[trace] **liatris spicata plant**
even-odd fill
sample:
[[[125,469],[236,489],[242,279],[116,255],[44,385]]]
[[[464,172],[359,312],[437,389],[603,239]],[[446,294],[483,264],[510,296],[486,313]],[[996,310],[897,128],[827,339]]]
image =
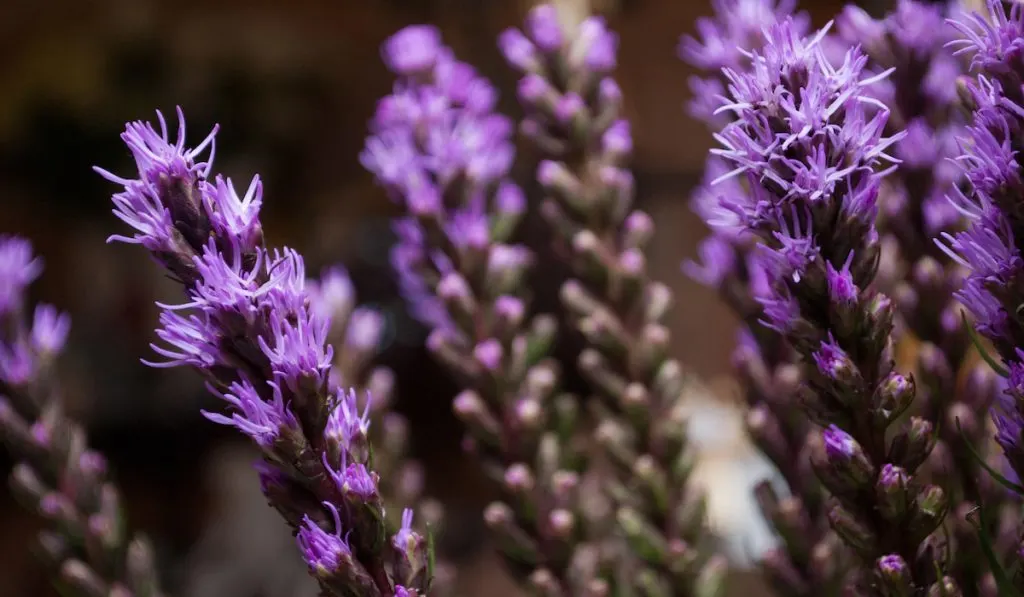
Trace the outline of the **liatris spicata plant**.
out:
[[[991,343],[1002,362],[987,354],[988,347],[979,347],[993,368],[1007,379],[993,409],[997,443],[1001,447],[1014,480],[1001,479],[1021,496],[1024,490],[1018,483],[1024,468],[1024,383],[1024,326],[1020,306],[1024,297],[1020,284],[1022,266],[1019,239],[1024,238],[1024,218],[1019,204],[1024,188],[1021,182],[1020,132],[1024,119],[1024,62],[1020,59],[1024,42],[1024,6],[1016,3],[1009,9],[996,0],[989,1],[987,17],[979,15],[952,23],[962,36],[953,44],[959,54],[969,57],[977,78],[965,81],[963,94],[973,113],[958,159],[968,183],[950,198],[969,219],[969,228],[955,234],[944,233],[940,242],[950,256],[970,272],[956,296],[972,315],[974,329]],[[1009,595],[1024,591],[1024,552],[1020,548],[1020,528],[994,539],[996,556],[1018,560],[1011,580],[1003,572],[999,589]]]
[[[711,230],[699,246],[699,261],[684,263],[684,271],[692,278],[716,290],[743,323],[732,359],[748,405],[747,428],[754,441],[776,466],[792,493],[779,497],[767,481],[755,491],[763,514],[776,530],[781,544],[760,555],[760,565],[771,585],[782,595],[805,596],[834,594],[841,588],[848,563],[836,535],[827,528],[820,485],[810,468],[808,443],[817,440],[806,417],[793,408],[793,399],[803,376],[797,357],[779,332],[762,325],[763,309],[758,299],[769,292],[761,253],[757,249],[757,237],[733,222],[723,221],[721,199],[738,200],[752,193],[740,177],[728,176],[732,166],[716,154],[709,155],[702,182],[691,195],[691,208]],[[805,34],[810,22],[804,13],[793,14],[795,3],[770,0],[720,0],[713,3],[714,17],[697,20],[698,37],[683,36],[678,54],[704,75],[691,77],[690,86],[695,98],[689,105],[691,115],[708,123],[715,133],[735,118],[731,111],[718,109],[727,84],[726,72],[750,68],[751,52],[763,48],[765,29],[790,16],[795,34]]]
[[[185,146],[184,114],[179,110],[178,140],[172,142],[161,114],[159,132],[146,122],[129,123],[122,137],[135,159],[139,178],[123,178],[97,168],[98,173],[125,189],[113,196],[116,215],[135,230],[133,236],[114,236],[110,239],[141,245],[186,289],[188,303],[164,307],[155,351],[167,360],[153,366],[191,366],[206,375],[210,391],[231,405],[232,414],[204,413],[211,421],[236,427],[254,441],[265,457],[258,469],[264,494],[296,532],[298,547],[324,594],[351,597],[401,597],[427,594],[432,574],[432,555],[427,538],[412,529],[411,510],[403,512],[400,529],[391,537],[388,533],[377,473],[373,471],[365,410],[360,411],[355,392],[343,390],[332,373],[333,348],[325,342],[330,323],[311,307],[302,257],[292,249],[272,250],[265,247],[259,214],[263,189],[257,176],[241,197],[227,178],[209,179],[216,129],[194,148]]]
[[[118,487],[109,479],[106,460],[89,447],[85,430],[64,412],[55,366],[69,333],[70,318],[50,305],[38,304],[33,311],[27,301],[27,288],[42,273],[42,260],[34,255],[29,241],[16,237],[0,236],[0,436],[16,461],[10,480],[13,492],[26,507],[41,514],[47,526],[38,536],[39,554],[52,569],[55,582],[64,594],[76,597],[157,597],[162,594],[149,542],[129,531]]]
[[[733,211],[736,222],[759,235],[772,294],[763,298],[765,324],[783,334],[810,367],[798,402],[812,420],[826,427],[811,462],[832,499],[827,516],[833,529],[861,560],[861,573],[850,580],[851,588],[868,595],[912,594],[933,590],[956,590],[954,581],[944,574],[943,554],[928,545],[928,538],[945,517],[949,499],[940,487],[926,484],[916,475],[935,443],[934,425],[919,417],[909,417],[890,438],[889,427],[914,403],[915,381],[894,371],[892,347],[893,307],[889,298],[873,289],[880,251],[875,222],[883,166],[896,160],[887,153],[903,134],[883,136],[889,110],[865,91],[888,73],[866,76],[866,58],[857,46],[849,50],[839,66],[830,65],[819,44],[829,28],[802,38],[789,18],[767,29],[764,50],[752,53],[752,67],[746,72],[727,70],[730,96],[722,105],[737,116],[718,137],[724,148],[716,150],[750,186],[749,196],[722,199],[722,207]]]
[[[700,549],[707,537],[702,499],[686,491],[694,455],[686,446],[682,403],[685,380],[681,365],[669,355],[670,333],[663,321],[673,299],[667,286],[649,278],[645,252],[655,230],[650,216],[633,208],[634,181],[627,165],[633,149],[629,123],[621,117],[622,91],[610,75],[616,66],[617,39],[600,17],[588,17],[573,28],[561,22],[554,4],[543,4],[529,12],[524,30],[509,29],[498,40],[507,61],[522,74],[517,93],[526,113],[519,130],[545,155],[536,173],[545,194],[540,210],[555,232],[556,252],[570,264],[574,276],[561,287],[561,299],[574,326],[587,343],[578,360],[578,368],[602,401],[594,403],[599,422],[596,438],[616,470],[616,479],[603,479],[604,488],[616,503],[618,527],[641,563],[627,582],[642,593],[672,595],[715,595],[721,590],[725,563]]]
[[[981,413],[988,410],[998,390],[991,369],[974,359],[953,292],[963,283],[964,269],[933,242],[933,237],[962,228],[963,216],[946,198],[960,185],[961,171],[953,159],[958,153],[957,138],[963,133],[964,117],[954,82],[967,65],[948,46],[955,32],[943,22],[954,7],[923,4],[915,0],[900,0],[892,12],[877,21],[857,7],[847,7],[837,21],[839,35],[849,44],[860,43],[869,59],[868,68],[874,71],[893,69],[889,78],[875,87],[872,94],[891,108],[887,131],[906,130],[907,134],[894,148],[893,153],[902,163],[886,180],[881,190],[879,227],[886,266],[880,269],[879,286],[894,298],[900,327],[913,336],[902,339],[909,344],[916,340],[919,414],[936,424],[940,437],[927,466],[933,480],[954,491],[950,497],[958,516],[950,517],[956,546],[952,572],[966,591],[991,582],[977,542],[977,534],[965,516],[980,500],[995,509],[1005,496],[985,473],[964,442],[985,449],[989,432]]]
[[[384,60],[398,79],[393,93],[380,102],[361,161],[405,213],[395,224],[398,241],[391,254],[402,292],[416,317],[431,328],[427,347],[467,388],[454,399],[454,410],[468,430],[467,445],[480,455],[488,472],[502,483],[507,498],[486,508],[485,518],[513,572],[536,594],[548,596],[598,596],[608,592],[595,548],[586,544],[578,488],[582,455],[573,444],[578,407],[575,397],[558,391],[559,371],[548,355],[555,331],[554,320],[543,315],[528,319],[529,293],[523,282],[533,257],[527,248],[510,243],[526,204],[520,189],[507,178],[514,154],[509,120],[493,112],[496,91],[442,44],[436,28],[413,25],[395,34],[384,46]]]

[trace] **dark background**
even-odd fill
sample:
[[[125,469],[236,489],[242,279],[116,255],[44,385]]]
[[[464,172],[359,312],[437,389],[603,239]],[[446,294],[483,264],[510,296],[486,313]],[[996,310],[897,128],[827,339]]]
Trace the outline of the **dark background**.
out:
[[[423,331],[406,317],[386,270],[391,207],[356,161],[376,99],[388,91],[392,81],[379,59],[380,42],[399,27],[416,22],[435,23],[461,57],[468,58],[502,90],[504,107],[515,116],[514,75],[504,64],[493,40],[503,28],[519,22],[527,6],[515,0],[91,0],[0,0],[0,232],[28,236],[46,261],[47,270],[33,292],[73,314],[73,333],[63,364],[64,387],[74,413],[88,424],[95,445],[112,459],[127,500],[132,524],[152,534],[174,580],[183,581],[182,562],[210,524],[222,517],[225,453],[240,438],[200,418],[198,406],[211,404],[192,371],[146,368],[137,359],[150,354],[156,299],[175,297],[177,291],[137,248],[105,244],[107,235],[125,228],[110,213],[111,186],[90,171],[93,164],[124,172],[129,159],[118,137],[126,120],[151,119],[155,110],[184,106],[194,141],[219,121],[218,169],[244,182],[257,171],[265,180],[265,228],[272,243],[293,245],[305,253],[312,272],[338,261],[350,267],[362,300],[386,309],[390,322],[388,347],[381,359],[398,374],[398,408],[412,419],[414,452],[429,468],[428,491],[446,502],[450,513],[448,549],[465,564],[469,586],[495,572],[477,519],[492,491],[458,447],[460,433],[448,410],[453,391],[422,351]],[[675,56],[677,40],[709,6],[702,1],[602,0],[621,39],[620,78],[636,141],[635,171],[641,205],[660,225],[652,262],[657,276],[675,287],[677,304],[672,321],[679,358],[708,379],[727,373],[734,321],[712,293],[683,278],[678,263],[691,256],[704,231],[685,206],[688,190],[699,176],[709,139],[704,127],[684,115],[689,70]],[[0,597],[50,594],[46,581],[29,551],[37,521],[0,493]],[[540,308],[554,309],[557,272],[540,271]],[[804,2],[820,25],[837,10],[839,2]],[[277,596],[236,587],[222,597]],[[466,596],[506,593],[493,583]],[[534,157],[522,154],[521,170],[528,174]],[[0,450],[0,473],[10,465]],[[527,235],[542,244],[542,229]]]

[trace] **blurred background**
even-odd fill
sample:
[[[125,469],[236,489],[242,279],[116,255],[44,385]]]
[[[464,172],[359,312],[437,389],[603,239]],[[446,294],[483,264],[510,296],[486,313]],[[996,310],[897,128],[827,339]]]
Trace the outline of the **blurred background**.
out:
[[[460,56],[469,59],[503,91],[503,107],[515,117],[514,76],[498,54],[494,38],[503,28],[518,23],[530,4],[520,0],[13,0],[0,0],[0,232],[28,236],[46,261],[46,273],[33,292],[71,312],[74,323],[69,349],[63,361],[64,387],[73,412],[89,426],[95,446],[109,455],[125,492],[132,525],[152,535],[175,594],[226,597],[287,597],[316,594],[275,514],[265,506],[249,466],[254,456],[232,431],[203,421],[198,408],[210,402],[192,371],[147,368],[139,363],[153,337],[156,299],[176,297],[179,290],[151,266],[143,252],[105,244],[106,236],[124,228],[109,212],[111,187],[89,169],[94,164],[124,172],[129,158],[118,137],[126,120],[153,118],[153,110],[184,107],[195,140],[219,121],[218,169],[244,182],[257,171],[265,180],[265,226],[271,243],[293,245],[305,253],[312,272],[339,261],[349,268],[362,300],[386,311],[389,327],[382,361],[398,373],[398,409],[412,420],[413,452],[428,468],[427,491],[448,506],[449,523],[443,548],[462,566],[466,597],[516,595],[490,555],[479,517],[494,490],[458,448],[461,434],[448,405],[454,392],[423,351],[424,331],[405,315],[387,269],[391,206],[356,160],[377,98],[389,90],[391,81],[379,58],[379,45],[394,30],[417,21],[435,23]],[[687,208],[688,191],[699,177],[710,139],[703,126],[684,115],[689,69],[676,58],[676,43],[709,8],[705,0],[594,0],[620,35],[619,77],[636,139],[635,173],[640,203],[660,225],[651,263],[655,276],[675,287],[677,305],[672,322],[678,358],[713,384],[696,408],[727,414],[715,423],[733,426],[727,380],[734,322],[714,294],[683,277],[678,265],[692,254],[704,230]],[[29,552],[36,521],[0,493],[0,597],[50,595],[48,583]],[[738,477],[731,465],[748,456],[745,443],[728,439],[710,449],[705,482],[711,489]],[[538,275],[540,309],[555,311],[558,271],[542,268]],[[837,0],[802,0],[820,26],[842,5]],[[719,499],[717,515],[741,525],[748,514]],[[525,153],[520,158],[521,181],[528,180],[535,158]],[[535,224],[527,239],[542,248],[545,232]],[[759,586],[756,578],[748,578],[736,591]],[[0,451],[0,473],[11,465]]]

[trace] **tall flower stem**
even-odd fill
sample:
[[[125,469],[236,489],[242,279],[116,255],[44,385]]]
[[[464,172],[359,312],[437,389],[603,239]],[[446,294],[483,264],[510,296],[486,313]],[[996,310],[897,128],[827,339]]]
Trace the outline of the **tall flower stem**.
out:
[[[743,324],[732,359],[750,409],[746,421],[751,437],[778,469],[792,493],[779,497],[767,481],[756,490],[762,512],[778,533],[781,544],[763,555],[760,564],[769,581],[780,594],[799,597],[836,594],[841,589],[848,564],[837,536],[828,529],[821,486],[810,469],[809,452],[816,433],[805,416],[793,407],[793,399],[804,377],[798,358],[780,333],[762,325],[763,308],[758,299],[770,292],[755,236],[741,226],[723,225],[720,199],[749,196],[751,190],[740,177],[722,178],[732,167],[716,154],[709,155],[703,180],[691,197],[691,208],[711,229],[698,248],[699,261],[684,263],[684,271],[698,282],[715,289]],[[795,2],[767,0],[718,0],[712,3],[715,15],[697,20],[697,37],[684,36],[679,47],[680,57],[701,72],[689,80],[693,98],[688,107],[690,114],[718,133],[735,115],[719,110],[714,98],[724,95],[729,82],[723,69],[742,70],[750,67],[750,51],[763,48],[765,27],[791,16],[795,31],[806,34],[809,23],[806,13],[794,13]]]
[[[265,246],[259,214],[263,189],[257,176],[242,196],[221,176],[211,182],[212,157],[203,161],[204,151],[212,155],[216,129],[196,148],[186,148],[183,115],[179,109],[179,137],[172,143],[161,115],[159,132],[146,122],[129,123],[122,137],[135,159],[139,178],[123,178],[101,169],[99,173],[124,189],[113,196],[116,215],[136,231],[132,237],[115,236],[111,239],[141,245],[185,288],[188,303],[164,307],[157,335],[163,343],[152,348],[166,360],[153,366],[189,366],[205,374],[210,391],[232,406],[232,414],[204,413],[213,422],[234,426],[247,435],[261,448],[265,461],[259,469],[262,488],[269,501],[296,531],[298,544],[324,594],[348,597],[402,597],[426,594],[432,573],[427,539],[411,529],[411,510],[403,515],[400,530],[389,538],[377,472],[373,473],[366,415],[353,391],[343,391],[332,373],[333,348],[325,342],[330,324],[311,308],[302,257],[292,249],[272,250]]]
[[[513,573],[534,594],[553,597],[602,596],[609,590],[597,548],[587,543],[589,532],[581,507],[578,477],[586,465],[575,434],[579,408],[576,398],[559,390],[559,370],[548,354],[557,328],[552,317],[529,317],[530,292],[525,280],[534,255],[511,241],[526,205],[522,192],[506,178],[514,156],[510,121],[492,111],[497,97],[492,87],[442,45],[438,31],[428,26],[411,26],[386,41],[384,55],[389,67],[398,77],[394,93],[380,101],[361,161],[404,212],[394,226],[400,240],[391,253],[402,291],[414,315],[431,328],[427,348],[465,386],[452,405],[468,431],[466,445],[480,456],[486,471],[502,485],[506,498],[487,507],[484,517]]]
[[[881,175],[875,171],[894,159],[886,153],[901,136],[883,136],[888,110],[865,91],[888,73],[864,74],[866,59],[856,46],[833,67],[819,46],[827,28],[805,39],[788,18],[766,30],[766,43],[745,72],[728,70],[730,96],[722,106],[737,117],[718,136],[723,148],[715,151],[735,168],[728,176],[744,176],[752,192],[743,198],[722,198],[722,207],[734,213],[735,221],[760,236],[772,293],[762,299],[766,324],[783,334],[808,365],[808,383],[800,394],[801,405],[811,419],[827,428],[812,455],[813,466],[832,497],[827,516],[833,529],[861,560],[861,574],[851,579],[851,589],[867,595],[918,594],[931,590],[958,590],[947,575],[942,552],[933,548],[929,536],[943,521],[949,503],[944,491],[916,476],[935,443],[934,425],[923,418],[911,416],[891,436],[887,431],[914,402],[914,380],[894,371],[891,339],[894,311],[889,298],[873,289],[880,252],[875,222]]]
[[[610,73],[616,64],[617,40],[600,17],[589,17],[571,31],[560,23],[555,6],[547,3],[530,11],[524,31],[510,29],[500,36],[501,49],[512,66],[524,74],[517,92],[527,114],[520,129],[545,155],[536,175],[546,194],[540,211],[555,231],[557,252],[572,266],[574,277],[563,285],[560,296],[572,322],[587,342],[577,364],[600,398],[598,440],[615,467],[617,481],[605,483],[617,506],[617,522],[642,564],[628,582],[642,593],[671,595],[714,594],[721,589],[724,563],[716,557],[708,558],[697,545],[706,534],[703,500],[686,492],[694,455],[686,445],[681,401],[685,382],[682,366],[668,354],[671,336],[663,321],[673,299],[668,287],[648,277],[646,252],[655,229],[650,216],[633,208],[633,178],[627,166],[633,148],[628,122],[621,118],[622,93]]]
[[[41,273],[42,263],[26,240],[0,235],[0,436],[16,461],[10,480],[15,496],[45,519],[47,526],[38,536],[39,554],[53,568],[55,581],[67,594],[77,597],[158,597],[162,594],[151,548],[145,539],[128,531],[120,493],[108,474],[106,459],[88,447],[87,433],[77,422],[68,417],[61,402],[56,364],[70,329],[70,318],[49,305],[37,305],[30,320],[25,290]]]

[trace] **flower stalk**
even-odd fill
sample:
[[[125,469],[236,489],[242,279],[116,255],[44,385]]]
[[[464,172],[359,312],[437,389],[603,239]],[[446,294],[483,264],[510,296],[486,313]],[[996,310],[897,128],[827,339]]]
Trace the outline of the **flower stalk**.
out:
[[[479,455],[487,473],[501,484],[506,497],[486,507],[484,518],[513,573],[534,594],[545,596],[602,596],[610,590],[595,547],[589,544],[579,489],[580,472],[586,464],[575,440],[579,407],[575,397],[559,390],[559,369],[549,354],[557,329],[553,319],[543,315],[531,317],[529,288],[525,283],[534,256],[526,247],[514,243],[514,234],[525,209],[525,196],[507,177],[514,157],[510,121],[495,112],[496,91],[442,44],[436,28],[413,25],[395,34],[384,46],[384,60],[398,79],[393,93],[380,101],[361,160],[404,213],[393,225],[399,239],[390,256],[403,293],[414,316],[429,327],[428,349],[465,388],[453,401],[454,410],[467,429],[466,445]]]
[[[138,178],[125,178],[97,168],[102,177],[124,188],[113,196],[114,213],[134,230],[133,236],[114,236],[110,239],[143,246],[164,269],[181,283],[189,300],[182,305],[163,307],[154,351],[167,360],[149,364],[160,367],[189,366],[205,375],[209,390],[231,406],[231,414],[203,413],[214,422],[232,426],[253,439],[265,458],[258,470],[264,495],[296,532],[299,549],[324,593],[344,597],[390,597],[426,594],[432,574],[426,549],[410,549],[406,543],[427,544],[405,517],[398,533],[390,537],[369,441],[367,413],[352,390],[341,389],[332,373],[334,350],[326,341],[330,322],[311,308],[302,256],[292,249],[271,249],[265,246],[259,213],[262,203],[262,184],[257,176],[241,196],[227,178],[210,179],[216,128],[195,148],[186,147],[183,115],[180,109],[178,137],[172,142],[161,114],[158,130],[146,122],[129,123],[122,137],[136,162]]]
[[[70,330],[70,318],[51,305],[39,304],[32,310],[26,296],[29,285],[42,273],[42,259],[33,255],[29,242],[18,237],[0,236],[0,435],[16,462],[10,478],[11,491],[25,507],[40,514],[47,527],[38,534],[38,554],[51,569],[57,586],[73,597],[158,597],[163,594],[150,545],[144,537],[130,532],[117,485],[109,478],[108,465],[102,455],[89,448],[86,431],[64,411],[55,368]]]
[[[633,146],[628,122],[621,117],[622,93],[611,74],[616,65],[617,39],[600,17],[589,17],[573,28],[560,22],[555,5],[543,4],[530,11],[523,30],[507,29],[498,40],[507,61],[522,74],[517,93],[526,114],[519,129],[543,154],[536,176],[546,195],[539,210],[555,232],[556,252],[572,267],[573,277],[562,285],[560,296],[571,323],[586,341],[577,366],[600,399],[594,403],[598,428],[595,437],[616,470],[616,478],[604,480],[604,488],[616,503],[618,527],[638,559],[635,574],[623,582],[644,595],[716,595],[722,589],[723,562],[702,550],[706,529],[702,498],[686,491],[695,455],[686,445],[682,399],[686,378],[680,364],[670,356],[671,335],[663,320],[673,302],[669,287],[649,278],[646,253],[655,228],[650,216],[633,208],[634,182],[628,166]]]

